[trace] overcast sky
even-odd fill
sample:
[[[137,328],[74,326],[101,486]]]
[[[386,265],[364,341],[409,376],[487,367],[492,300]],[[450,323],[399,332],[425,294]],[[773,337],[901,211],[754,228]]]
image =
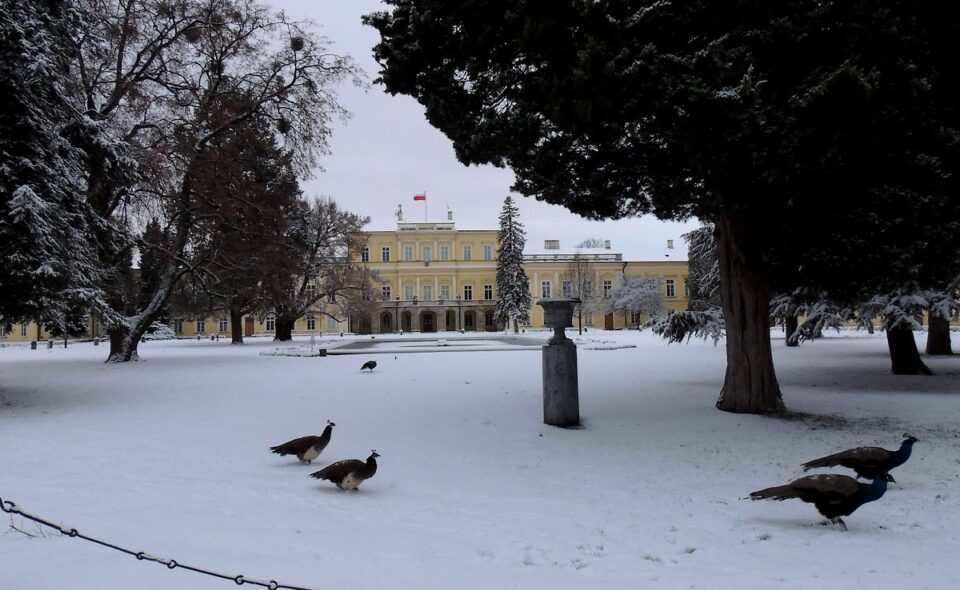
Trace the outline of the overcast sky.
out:
[[[496,229],[504,198],[510,193],[513,172],[488,166],[468,168],[457,161],[450,140],[427,122],[421,106],[409,96],[391,96],[378,85],[372,85],[366,92],[346,84],[340,88],[341,103],[353,114],[350,120],[335,127],[330,143],[333,153],[321,159],[322,170],[303,184],[306,195],[330,195],[344,208],[373,218],[367,229],[394,229],[397,206],[402,205],[405,221],[424,221],[424,203],[412,201],[415,194],[426,193],[428,221],[446,220],[447,209],[451,209],[458,229]],[[562,250],[572,251],[577,243],[587,238],[611,239],[613,250],[624,254],[628,259],[665,259],[667,239],[673,239],[677,247],[670,258],[685,257],[685,247],[681,235],[699,224],[662,222],[650,216],[617,221],[599,222],[586,220],[559,207],[514,194],[527,235],[527,251],[541,250],[545,239],[560,239]],[[377,76],[378,67],[372,56],[372,46],[380,39],[375,29],[361,25],[361,15],[387,8],[376,0],[265,0],[298,20],[311,19],[331,42],[336,52],[349,54],[364,69],[370,82]]]

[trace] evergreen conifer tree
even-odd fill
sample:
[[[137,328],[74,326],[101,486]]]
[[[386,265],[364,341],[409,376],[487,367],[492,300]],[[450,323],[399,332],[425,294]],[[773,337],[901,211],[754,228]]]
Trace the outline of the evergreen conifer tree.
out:
[[[519,332],[519,323],[529,323],[531,302],[528,278],[523,267],[523,251],[526,239],[526,234],[522,224],[519,220],[519,212],[512,198],[508,195],[505,200],[499,219],[497,266],[496,276],[498,295],[495,311],[495,320],[507,324],[513,319],[514,332]]]

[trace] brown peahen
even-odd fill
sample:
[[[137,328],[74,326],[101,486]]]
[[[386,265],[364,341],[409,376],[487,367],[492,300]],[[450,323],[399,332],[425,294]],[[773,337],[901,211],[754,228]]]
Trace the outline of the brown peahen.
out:
[[[329,443],[335,423],[329,420],[321,435],[317,436],[304,436],[270,448],[271,451],[282,456],[293,454],[297,456],[301,463],[310,464],[312,460],[317,458]]]
[[[374,449],[366,462],[354,459],[339,461],[311,474],[311,477],[330,481],[334,483],[341,489],[355,491],[362,482],[373,477],[377,470],[376,458],[381,457]]]

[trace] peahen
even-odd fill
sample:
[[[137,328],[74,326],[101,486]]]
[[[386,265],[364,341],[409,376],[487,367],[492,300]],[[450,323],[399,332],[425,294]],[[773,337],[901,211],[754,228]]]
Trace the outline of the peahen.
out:
[[[381,456],[374,450],[366,461],[354,459],[339,461],[311,474],[311,477],[330,481],[334,483],[341,489],[355,491],[362,482],[373,477],[377,470],[376,458]]]
[[[850,449],[804,463],[803,466],[805,471],[813,468],[841,466],[854,470],[859,478],[874,479],[905,463],[909,458],[914,444],[918,439],[908,434],[904,434],[905,438],[899,449],[893,451],[877,447],[861,447]],[[888,481],[897,483],[891,476]]]
[[[376,366],[377,366],[377,362],[374,360],[370,360],[362,364],[361,371],[368,369],[369,369],[371,373]]]
[[[310,464],[312,460],[316,459],[328,444],[331,438],[332,430],[336,423],[328,420],[327,424],[320,436],[306,436],[297,438],[277,446],[271,447],[271,451],[282,456],[290,454],[295,454],[301,463]]]
[[[754,500],[769,499],[782,501],[787,499],[796,498],[809,503],[813,503],[819,512],[833,523],[841,526],[843,530],[848,530],[842,518],[851,514],[863,504],[877,500],[885,494],[890,477],[887,473],[877,477],[870,483],[861,483],[849,476],[836,474],[818,474],[797,479],[787,484],[768,488],[750,493],[750,498]]]

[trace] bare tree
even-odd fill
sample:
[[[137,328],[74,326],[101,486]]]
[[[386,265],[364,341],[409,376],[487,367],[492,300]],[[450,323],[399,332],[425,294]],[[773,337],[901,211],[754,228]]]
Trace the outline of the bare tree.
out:
[[[295,170],[304,175],[316,164],[315,155],[327,152],[330,119],[347,115],[336,99],[335,86],[347,78],[360,85],[359,71],[348,58],[329,53],[327,40],[314,34],[308,24],[293,21],[250,0],[83,0],[102,18],[77,38],[80,107],[114,142],[88,142],[89,198],[99,216],[101,265],[112,270],[132,244],[130,228],[144,212],[161,218],[170,237],[168,262],[147,306],[136,312],[114,283],[112,305],[123,317],[107,326],[111,341],[109,361],[136,360],[138,340],[164,305],[180,278],[204,262],[196,259],[195,230],[200,219],[198,205],[206,155],[221,137],[258,115],[273,122],[281,148],[289,153]]]
[[[593,283],[594,272],[588,258],[578,250],[567,265],[565,279],[570,281],[571,291],[569,295],[580,300],[577,304],[576,311],[578,322],[578,333],[582,335],[583,331],[583,315],[585,310],[590,311],[594,308],[595,289]]]
[[[273,261],[264,283],[270,307],[276,316],[276,340],[290,341],[295,322],[322,301],[345,304],[351,297],[362,296],[365,290],[369,291],[370,275],[365,266],[349,258],[349,253],[360,251],[368,238],[361,230],[371,220],[339,208],[333,200],[317,197],[308,203],[303,202],[293,211],[285,240],[286,255]],[[318,312],[341,320],[336,314],[344,312],[342,307],[331,305],[331,310],[323,309]]]

